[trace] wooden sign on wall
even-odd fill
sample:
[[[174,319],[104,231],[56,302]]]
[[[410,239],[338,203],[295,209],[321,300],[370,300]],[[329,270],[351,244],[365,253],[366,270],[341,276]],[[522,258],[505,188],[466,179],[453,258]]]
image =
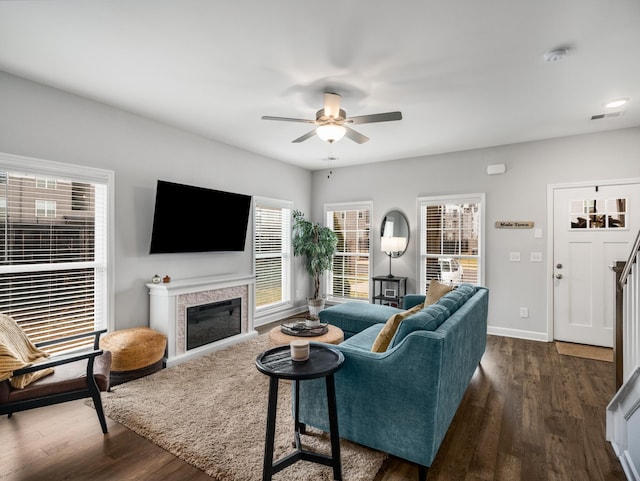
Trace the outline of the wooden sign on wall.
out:
[[[530,221],[495,221],[495,228],[510,229],[532,229],[534,226],[534,222]]]

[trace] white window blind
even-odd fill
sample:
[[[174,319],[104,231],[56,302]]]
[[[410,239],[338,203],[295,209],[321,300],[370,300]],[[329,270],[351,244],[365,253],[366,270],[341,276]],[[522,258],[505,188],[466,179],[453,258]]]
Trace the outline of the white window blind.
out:
[[[0,197],[5,199],[5,207],[0,218],[0,311],[14,318],[34,343],[107,327],[107,206],[108,178],[101,182],[80,180],[62,176],[53,178],[48,176],[44,182],[37,171],[16,170],[11,161],[0,157],[0,167],[7,181],[0,183]],[[88,341],[82,340],[57,349],[65,350],[80,346]],[[37,163],[30,163],[33,169],[37,169]]]
[[[482,207],[484,203],[484,193],[467,196],[447,196],[419,198],[421,247],[420,271],[420,290],[425,292],[429,282],[434,279],[444,283],[455,285],[462,283],[482,284]]]
[[[333,268],[327,277],[327,290],[332,300],[342,300],[351,299],[368,300],[369,296],[370,262],[370,229],[371,207],[370,203],[333,204],[325,206],[326,220],[326,225],[332,229],[338,237],[337,253],[334,255]]]
[[[256,311],[262,311],[282,307],[291,303],[291,282],[290,278],[291,262],[291,215],[292,203],[288,202],[262,198],[256,198],[254,211],[255,219],[254,235],[255,269],[256,282],[255,287]]]

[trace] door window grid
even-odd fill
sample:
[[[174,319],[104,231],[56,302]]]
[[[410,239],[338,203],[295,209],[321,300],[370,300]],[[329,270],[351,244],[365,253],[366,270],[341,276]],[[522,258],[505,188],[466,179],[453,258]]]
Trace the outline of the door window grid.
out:
[[[570,230],[587,229],[626,229],[627,199],[619,198],[614,199],[581,199],[570,201],[569,206]]]

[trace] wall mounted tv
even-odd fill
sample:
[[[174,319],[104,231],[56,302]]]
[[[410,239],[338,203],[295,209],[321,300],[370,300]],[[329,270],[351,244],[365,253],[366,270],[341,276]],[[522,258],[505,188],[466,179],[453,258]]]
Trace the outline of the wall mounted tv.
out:
[[[225,251],[244,251],[252,196],[157,180],[157,184],[153,225],[150,249],[150,254]]]

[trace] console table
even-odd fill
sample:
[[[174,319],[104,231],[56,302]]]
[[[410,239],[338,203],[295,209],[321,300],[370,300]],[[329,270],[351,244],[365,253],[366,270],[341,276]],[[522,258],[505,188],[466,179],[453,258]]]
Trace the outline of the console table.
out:
[[[406,285],[407,277],[383,276],[376,276],[372,278],[373,282],[373,293],[371,301],[373,305],[377,303],[401,308],[402,300],[406,294]]]
[[[310,343],[310,358],[305,361],[292,361],[290,354],[290,346],[286,345],[273,348],[266,351],[259,355],[256,360],[256,366],[258,370],[269,377],[269,392],[265,449],[263,469],[263,481],[271,481],[273,475],[301,459],[333,467],[334,480],[342,481],[342,476],[334,378],[333,374],[341,367],[344,361],[344,356],[339,350],[319,344]],[[326,387],[330,430],[331,450],[331,456],[312,452],[303,449],[300,440],[300,434],[304,434],[304,425],[299,422],[299,381],[319,378],[326,378]],[[273,462],[278,385],[280,379],[292,380],[295,393],[294,418],[294,432],[295,452]]]

